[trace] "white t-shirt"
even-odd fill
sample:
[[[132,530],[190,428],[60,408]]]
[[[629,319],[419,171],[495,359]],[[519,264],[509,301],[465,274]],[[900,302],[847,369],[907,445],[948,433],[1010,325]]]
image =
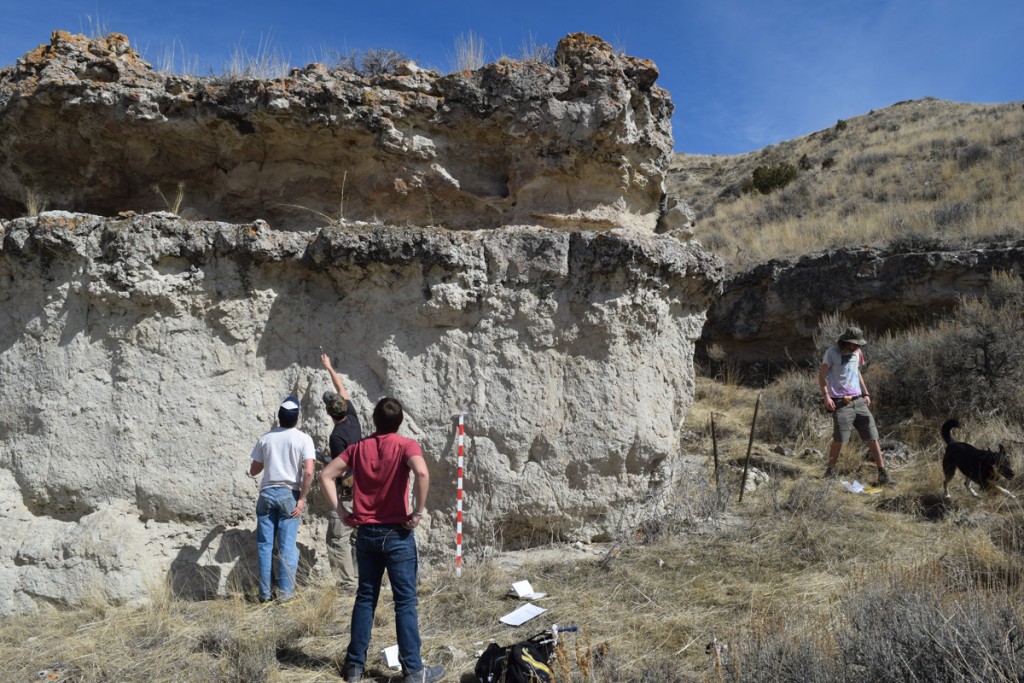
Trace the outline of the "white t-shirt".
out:
[[[845,396],[858,396],[862,393],[860,383],[860,368],[864,363],[863,354],[859,348],[853,352],[844,354],[835,346],[831,346],[824,354],[822,364],[828,366],[827,379],[827,387],[829,395],[834,398],[841,398]]]
[[[312,438],[296,428],[286,428],[276,427],[259,439],[251,454],[252,460],[263,463],[264,467],[260,490],[273,487],[283,487],[300,491],[304,472],[303,461],[315,459],[315,451]]]

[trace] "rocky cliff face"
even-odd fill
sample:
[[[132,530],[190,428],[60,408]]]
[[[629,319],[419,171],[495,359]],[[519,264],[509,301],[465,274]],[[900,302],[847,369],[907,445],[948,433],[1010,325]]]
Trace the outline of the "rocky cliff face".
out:
[[[164,210],[183,188],[182,213],[188,217],[243,222],[265,219],[276,228],[294,229],[325,224],[318,217],[469,229],[514,225],[539,225],[566,229],[655,228],[661,211],[669,212],[662,187],[672,150],[669,95],[654,84],[659,72],[652,62],[617,54],[599,38],[574,33],[558,43],[554,66],[535,63],[498,63],[445,76],[406,63],[397,73],[369,79],[313,64],[277,81],[184,77],[154,72],[119,34],[93,39],[55,31],[51,41],[0,72],[0,218],[21,216],[30,205],[107,215]]]
[[[168,578],[181,596],[209,596],[248,582],[254,558],[253,513],[257,486],[245,474],[254,440],[272,425],[278,403],[293,390],[302,400],[301,427],[325,444],[329,425],[318,396],[331,385],[318,360],[321,345],[345,377],[364,426],[378,397],[394,394],[408,409],[403,432],[423,443],[433,481],[422,543],[435,560],[451,552],[455,503],[454,415],[467,411],[466,548],[606,537],[622,532],[653,512],[683,465],[677,437],[693,395],[692,349],[721,282],[721,263],[694,246],[638,230],[568,233],[538,228],[475,231],[408,229],[274,231],[261,221],[241,225],[185,221],[167,213],[118,219],[54,212],[0,223],[0,537],[0,612],[25,611],[40,603],[71,604],[99,590],[116,599],[140,600],[153,582]],[[323,505],[316,494],[299,541],[306,564],[316,569],[323,557]]]
[[[507,62],[445,76],[409,65],[372,79],[314,64],[276,81],[182,77],[156,73],[116,34],[98,40],[56,32],[51,41],[0,72],[0,568],[0,614],[28,610],[42,603],[73,604],[97,592],[117,600],[139,600],[166,578],[179,596],[211,596],[252,582],[255,483],[245,476],[251,448],[288,392],[302,397],[301,427],[325,445],[330,426],[318,398],[331,385],[318,360],[321,346],[344,375],[367,433],[372,406],[383,394],[399,397],[408,411],[403,431],[422,442],[434,482],[420,542],[431,557],[451,552],[455,500],[454,416],[467,412],[466,549],[614,536],[655,512],[683,464],[677,437],[693,395],[692,353],[709,303],[721,289],[722,264],[695,245],[653,234],[691,235],[693,212],[661,189],[671,150],[670,103],[650,62],[616,54],[602,40],[577,33],[560,41],[553,65]],[[304,568],[323,569],[325,510],[317,494],[299,536]],[[19,219],[44,205],[57,210]]]
[[[813,335],[822,315],[838,312],[873,332],[900,329],[954,309],[961,296],[981,296],[986,290],[993,270],[1024,273],[1024,240],[982,243],[969,247],[940,244],[938,240],[926,240],[923,244],[884,249],[869,247],[829,251],[793,259],[775,259],[725,280],[722,296],[711,305],[701,342],[704,347],[717,344],[730,359],[745,363],[769,362],[781,359],[813,360]]]

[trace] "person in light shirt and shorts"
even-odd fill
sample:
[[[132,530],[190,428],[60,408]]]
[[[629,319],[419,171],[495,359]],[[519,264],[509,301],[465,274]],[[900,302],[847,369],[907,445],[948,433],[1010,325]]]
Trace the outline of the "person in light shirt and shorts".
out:
[[[850,327],[840,336],[835,345],[826,350],[819,369],[818,384],[823,396],[824,406],[833,416],[833,439],[830,447],[825,477],[833,477],[836,473],[836,464],[843,445],[849,441],[852,431],[856,429],[878,467],[878,485],[888,485],[893,483],[886,469],[879,442],[879,437],[874,418],[870,410],[871,398],[863,378],[862,367],[865,362],[861,347],[866,344],[863,333],[858,327]]]

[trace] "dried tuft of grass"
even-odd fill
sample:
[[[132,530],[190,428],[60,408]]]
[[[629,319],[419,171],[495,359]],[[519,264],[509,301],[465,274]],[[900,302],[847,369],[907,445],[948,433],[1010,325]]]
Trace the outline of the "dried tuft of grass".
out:
[[[27,188],[24,192],[24,202],[28,216],[33,217],[37,216],[47,209],[48,201],[47,197],[42,193],[32,188]]]
[[[478,69],[486,65],[485,54],[485,44],[483,38],[471,30],[465,34],[459,34],[454,41],[454,51],[448,56],[452,72]]]
[[[169,200],[164,194],[159,184],[153,184],[151,188],[154,193],[161,198],[164,203],[167,210],[177,216],[180,212],[185,193],[185,181],[179,181],[176,185],[176,191],[173,200]]]
[[[250,52],[248,47],[241,43],[235,46],[228,61],[222,67],[219,78],[227,82],[256,79],[263,80],[276,80],[286,77],[290,71],[291,65],[289,59],[280,49],[274,45],[272,32],[265,35],[261,34],[254,53]]]

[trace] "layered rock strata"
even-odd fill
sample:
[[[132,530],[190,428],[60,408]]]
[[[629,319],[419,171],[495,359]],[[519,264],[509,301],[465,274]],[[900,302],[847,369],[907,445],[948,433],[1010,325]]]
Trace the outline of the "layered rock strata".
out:
[[[671,209],[663,199],[663,182],[672,152],[671,100],[655,83],[659,73],[653,62],[618,54],[599,38],[575,33],[560,41],[552,64],[505,61],[444,76],[407,62],[394,73],[367,78],[314,63],[275,81],[238,77],[191,77],[155,72],[119,33],[93,39],[57,31],[51,40],[0,73],[0,218],[16,217],[40,206],[105,215],[169,209],[196,218],[242,222],[264,219],[278,229],[301,229],[343,219],[473,229],[512,225],[539,225],[566,229],[657,228],[660,213]],[[661,226],[664,232],[684,221],[672,215]]]
[[[951,311],[963,296],[981,296],[986,292],[993,270],[1024,274],[1024,240],[980,243],[969,247],[934,243],[888,250],[871,247],[835,250],[791,259],[772,260],[725,280],[722,296],[711,305],[700,345],[706,348],[716,344],[729,359],[743,363],[776,362],[780,359],[814,360],[813,335],[822,316],[836,311],[874,333],[900,329]]]
[[[538,228],[474,231],[388,229],[277,231],[260,221],[243,225],[185,221],[166,213],[113,219],[61,212],[0,222],[0,532],[0,612],[23,612],[43,603],[72,604],[98,592],[117,600],[138,600],[165,578],[181,596],[211,596],[248,585],[252,573],[255,483],[245,475],[255,438],[270,427],[282,397],[295,390],[303,403],[300,425],[324,445],[330,425],[318,397],[331,386],[318,358],[322,346],[345,377],[364,426],[378,397],[397,396],[408,410],[403,432],[422,442],[433,480],[421,541],[428,557],[443,558],[452,552],[456,495],[455,415],[468,412],[465,490],[467,553],[495,544],[513,547],[564,539],[606,538],[622,533],[656,511],[682,464],[678,436],[693,395],[692,351],[722,277],[722,264],[697,247],[640,231],[569,233]],[[316,493],[299,538],[305,568],[323,566],[324,505]]]

